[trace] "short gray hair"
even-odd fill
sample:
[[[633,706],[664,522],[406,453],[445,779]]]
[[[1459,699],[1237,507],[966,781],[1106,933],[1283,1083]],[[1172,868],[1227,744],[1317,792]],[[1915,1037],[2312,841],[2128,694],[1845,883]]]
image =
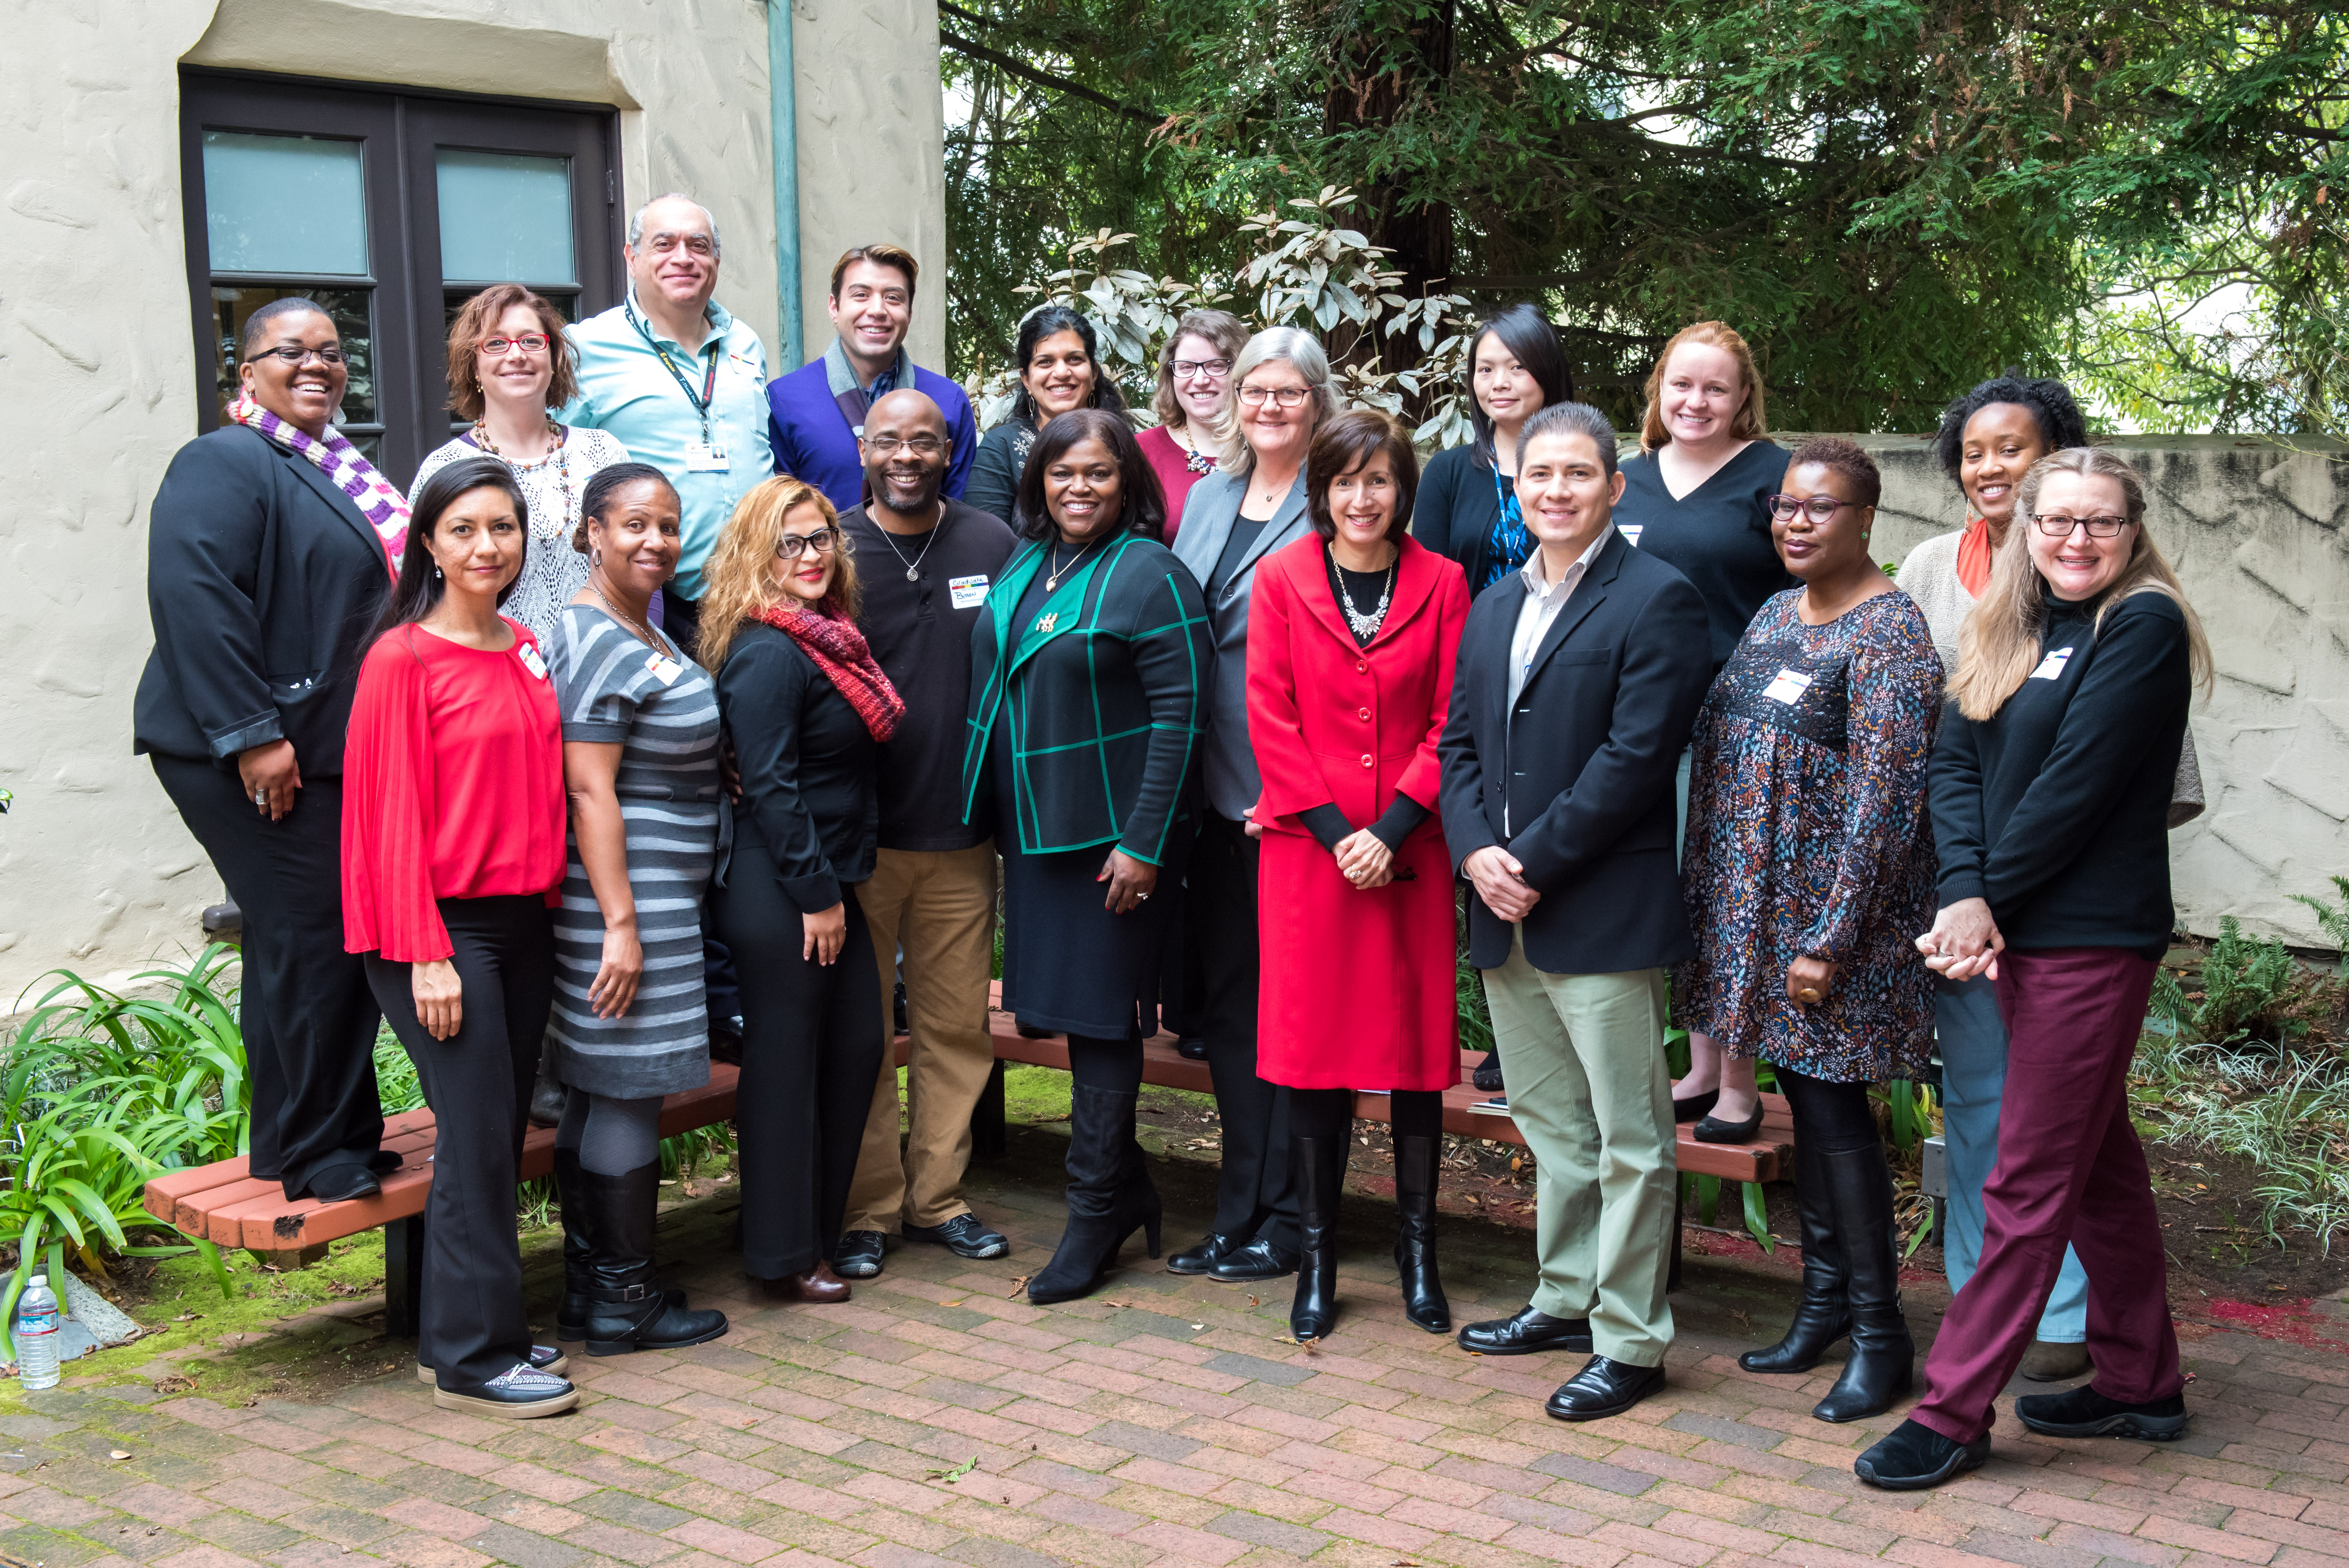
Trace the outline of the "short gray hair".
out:
[[[1516,441],[1520,464],[1529,444],[1538,437],[1578,434],[1588,437],[1598,449],[1606,475],[1611,478],[1619,471],[1619,451],[1617,436],[1608,417],[1596,407],[1586,403],[1568,402],[1545,406],[1527,419]]]
[[[709,226],[713,253],[722,254],[722,243],[714,215],[708,208],[690,196],[681,192],[669,192],[652,198],[635,211],[626,231],[626,243],[632,250],[642,242],[645,214],[651,206],[666,201],[682,201],[700,211]]]
[[[1314,428],[1342,412],[1330,381],[1330,368],[1323,346],[1311,334],[1292,326],[1274,326],[1259,331],[1247,340],[1234,363],[1230,381],[1232,395],[1212,434],[1218,448],[1219,467],[1226,472],[1243,474],[1252,471],[1254,457],[1240,430],[1238,388],[1247,376],[1268,362],[1286,362],[1298,371],[1313,393]]]

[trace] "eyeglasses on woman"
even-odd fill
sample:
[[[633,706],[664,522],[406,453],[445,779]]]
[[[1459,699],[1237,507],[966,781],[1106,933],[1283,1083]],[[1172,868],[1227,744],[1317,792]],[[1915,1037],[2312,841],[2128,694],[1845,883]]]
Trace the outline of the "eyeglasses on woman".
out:
[[[776,550],[777,556],[786,561],[797,561],[811,548],[820,556],[833,552],[839,538],[836,528],[827,527],[804,536],[787,533],[781,536]]]

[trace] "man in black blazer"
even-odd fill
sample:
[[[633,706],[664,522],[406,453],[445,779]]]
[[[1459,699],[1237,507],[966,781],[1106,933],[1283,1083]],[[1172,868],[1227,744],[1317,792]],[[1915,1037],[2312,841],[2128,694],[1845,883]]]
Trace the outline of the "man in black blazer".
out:
[[[1621,1412],[1661,1387],[1673,1322],[1665,1295],[1677,1174],[1664,1043],[1666,965],[1693,954],[1677,875],[1674,774],[1713,673],[1703,600],[1676,570],[1633,547],[1610,523],[1624,484],[1609,421],[1587,404],[1544,407],[1521,435],[1517,490],[1526,523],[1541,543],[1526,565],[1478,596],[1464,633],[1442,755],[1442,814],[1453,862],[1471,882],[1470,952],[1485,980],[1513,1116],[1537,1160],[1540,1281],[1528,1306],[1514,1317],[1464,1327],[1460,1345],[1488,1356],[1566,1348],[1597,1353],[1546,1405],[1552,1417],[1580,1421]]]

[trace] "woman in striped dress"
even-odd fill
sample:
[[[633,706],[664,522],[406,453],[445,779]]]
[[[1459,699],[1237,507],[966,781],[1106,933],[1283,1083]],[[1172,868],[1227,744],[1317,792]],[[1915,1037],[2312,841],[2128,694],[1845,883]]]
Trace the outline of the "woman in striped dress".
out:
[[[722,1313],[686,1309],[682,1295],[654,1284],[653,1228],[660,1171],[657,1123],[662,1097],[706,1084],[709,1066],[700,914],[718,837],[719,716],[711,678],[646,620],[651,597],[675,569],[680,551],[678,496],[657,469],[629,462],[603,469],[588,483],[573,546],[589,558],[587,583],[563,610],[553,650],[573,828],[555,923],[556,991],[550,1037],[555,1077],[571,1089],[557,1138],[556,1171],[564,1222],[566,1279],[557,1333],[599,1356],[700,1344],[726,1331]]]

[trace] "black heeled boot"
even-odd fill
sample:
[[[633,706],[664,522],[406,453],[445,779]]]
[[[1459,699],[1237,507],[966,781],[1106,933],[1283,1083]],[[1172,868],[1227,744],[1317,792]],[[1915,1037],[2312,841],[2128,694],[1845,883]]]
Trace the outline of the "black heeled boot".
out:
[[[1846,1422],[1881,1413],[1912,1388],[1916,1351],[1900,1306],[1890,1179],[1880,1144],[1860,1150],[1820,1155],[1832,1199],[1838,1240],[1846,1264],[1851,1321],[1849,1358],[1837,1384],[1813,1411],[1823,1421]]]
[[[1401,1227],[1394,1251],[1406,1315],[1416,1326],[1432,1334],[1448,1333],[1451,1327],[1448,1303],[1438,1275],[1435,1243],[1436,1191],[1439,1177],[1440,1139],[1406,1135],[1394,1140],[1395,1180]]]
[[[1092,1295],[1114,1264],[1124,1242],[1138,1227],[1144,1230],[1149,1257],[1160,1256],[1161,1206],[1133,1132],[1137,1096],[1076,1083],[1071,1089],[1071,1144],[1067,1160],[1069,1219],[1052,1259],[1027,1285],[1030,1301],[1046,1305]]]
[[[1289,1177],[1299,1202],[1300,1248],[1290,1324],[1292,1336],[1300,1343],[1326,1338],[1334,1329],[1337,1294],[1335,1231],[1350,1140],[1343,1132],[1335,1140],[1292,1134],[1289,1144]]]
[[[1801,1373],[1814,1368],[1835,1342],[1849,1334],[1851,1326],[1844,1259],[1837,1233],[1834,1198],[1822,1160],[1813,1152],[1813,1144],[1798,1126],[1796,1138],[1797,1194],[1803,1262],[1802,1295],[1785,1336],[1774,1346],[1740,1355],[1740,1367],[1756,1373]]]
[[[660,1166],[657,1160],[616,1177],[576,1167],[576,1177],[588,1201],[593,1249],[588,1266],[587,1313],[585,1336],[590,1356],[623,1355],[644,1349],[673,1349],[707,1342],[724,1334],[729,1325],[722,1312],[686,1308],[681,1293],[665,1291],[655,1282],[654,1230]]]
[[[589,1261],[593,1247],[588,1200],[580,1180],[581,1166],[577,1150],[558,1147],[554,1153],[554,1169],[563,1227],[564,1290],[557,1312],[556,1338],[563,1342],[575,1342],[585,1338],[588,1313]]]

